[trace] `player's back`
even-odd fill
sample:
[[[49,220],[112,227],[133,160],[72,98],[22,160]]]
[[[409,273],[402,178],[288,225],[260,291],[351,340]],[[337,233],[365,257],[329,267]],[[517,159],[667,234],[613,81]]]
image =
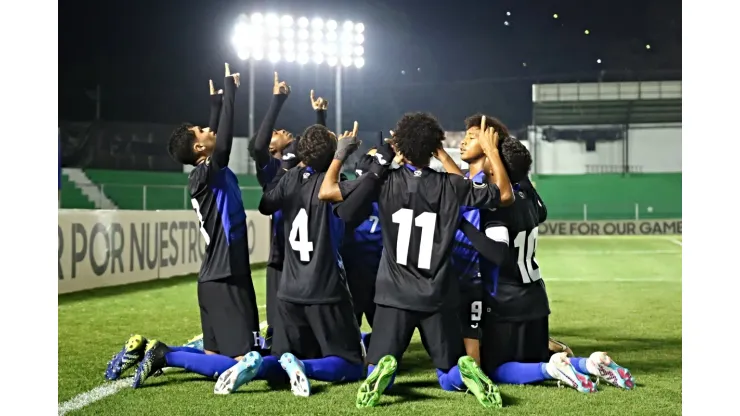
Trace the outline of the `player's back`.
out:
[[[217,170],[210,166],[210,159],[195,167],[189,174],[189,189],[192,205],[198,216],[201,232],[207,245],[205,257],[200,270],[199,281],[215,280],[233,276],[249,276],[250,272],[246,217],[241,194],[236,175],[227,167]]]
[[[383,253],[378,273],[375,302],[379,304],[404,309],[434,312],[444,307],[455,307],[459,299],[459,284],[451,266],[450,257],[451,247],[460,222],[460,205],[493,207],[498,204],[499,191],[495,185],[475,184],[460,176],[437,172],[429,168],[417,169],[408,164],[390,172],[381,187],[378,201],[381,225],[383,230]]]
[[[333,303],[346,298],[348,294],[343,268],[338,251],[344,231],[344,223],[333,212],[332,204],[320,201],[318,195],[325,173],[317,173],[309,167],[296,167],[287,172],[280,185],[286,187],[283,191],[286,196],[282,211],[284,223],[285,255],[278,293],[278,298],[295,303],[310,304]]]
[[[541,278],[539,267],[535,257],[537,247],[539,219],[539,200],[535,193],[529,190],[521,189],[517,186],[515,190],[516,200],[511,206],[484,213],[485,230],[489,237],[501,237],[505,231],[509,246],[509,255],[507,260],[497,268],[485,260],[481,259],[481,270],[485,286],[489,296],[489,305],[492,309],[492,314],[497,320],[510,321],[518,321],[534,319],[549,315],[549,304],[544,283]]]

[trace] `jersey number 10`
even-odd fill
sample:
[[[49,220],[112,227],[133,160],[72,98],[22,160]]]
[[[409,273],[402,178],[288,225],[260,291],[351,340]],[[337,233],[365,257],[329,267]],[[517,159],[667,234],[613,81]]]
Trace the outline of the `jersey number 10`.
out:
[[[420,269],[429,269],[431,266],[431,259],[432,253],[434,232],[436,227],[436,213],[428,212],[424,212],[413,218],[413,210],[405,208],[401,208],[392,215],[392,222],[400,225],[399,226],[397,237],[396,258],[396,264],[407,265],[408,256],[412,227],[412,220],[415,226],[422,228],[417,267]]]
[[[538,234],[538,228],[534,228],[528,232],[524,231],[519,232],[514,240],[514,245],[517,249],[517,263],[522,279],[524,283],[531,283],[541,279],[539,267],[535,258],[534,257],[536,251]],[[537,264],[537,269],[532,268]]]

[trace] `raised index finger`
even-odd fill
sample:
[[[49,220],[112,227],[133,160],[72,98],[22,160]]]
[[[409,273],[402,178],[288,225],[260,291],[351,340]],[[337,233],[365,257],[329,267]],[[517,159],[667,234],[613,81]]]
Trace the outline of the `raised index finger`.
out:
[[[486,130],[486,115],[482,116],[480,128],[480,134],[484,134]]]
[[[209,84],[210,94],[212,94],[213,95],[215,91],[214,85],[212,80],[209,80]]]
[[[358,132],[358,122],[356,121],[354,121],[354,124],[352,134],[353,137],[356,137]]]
[[[276,84],[276,86],[279,82],[278,73],[276,72],[274,72],[274,84]]]
[[[314,90],[312,90],[314,89],[310,90],[310,98],[313,103],[315,101],[314,94]]]
[[[231,75],[230,70],[229,64],[227,63],[225,63],[225,76],[227,77]]]

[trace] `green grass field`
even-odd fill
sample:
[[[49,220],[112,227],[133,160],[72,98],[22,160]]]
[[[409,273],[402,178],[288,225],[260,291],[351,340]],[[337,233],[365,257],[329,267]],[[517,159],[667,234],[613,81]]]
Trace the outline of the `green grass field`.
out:
[[[230,396],[217,396],[212,393],[214,382],[177,369],[151,379],[140,389],[121,388],[103,399],[100,388],[84,396],[77,396],[104,384],[103,373],[107,362],[132,332],[179,345],[200,332],[195,278],[180,278],[59,296],[58,395],[60,414],[74,403],[89,403],[72,414],[106,415],[133,414],[187,415],[209,414],[308,415],[328,415],[374,413],[453,415],[502,412],[511,415],[618,415],[681,414],[682,329],[681,306],[681,237],[542,237],[536,254],[549,292],[552,313],[550,323],[552,335],[570,345],[577,356],[586,356],[596,350],[607,351],[618,363],[629,368],[638,382],[635,391],[623,391],[601,384],[598,393],[587,395],[549,383],[535,386],[501,386],[505,409],[484,410],[470,394],[443,392],[438,386],[434,370],[417,336],[405,355],[395,385],[376,409],[355,410],[354,399],[358,383],[336,385],[314,382],[310,398],[294,397],[289,390],[271,391],[264,381],[254,381]],[[260,305],[260,315],[264,316],[264,270],[254,270],[254,282]]]

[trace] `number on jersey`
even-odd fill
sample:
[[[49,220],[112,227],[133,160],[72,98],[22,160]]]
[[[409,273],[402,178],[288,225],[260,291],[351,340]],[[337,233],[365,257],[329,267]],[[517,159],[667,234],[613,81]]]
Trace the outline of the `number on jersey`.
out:
[[[195,198],[191,198],[191,203],[197,215],[200,225],[200,230],[202,235],[203,235],[206,245],[210,245],[210,238],[206,231],[204,227],[204,221],[202,215],[200,211],[200,207],[198,202]]]
[[[471,304],[471,321],[476,322],[476,323],[480,321],[482,317],[482,301],[473,301]]]
[[[299,252],[300,261],[305,262],[310,261],[310,254],[313,250],[313,243],[309,240],[308,233],[308,216],[305,209],[302,207],[292,222],[288,240],[292,250]]]
[[[372,223],[370,230],[371,235],[372,234],[376,232],[377,227],[379,220],[380,219],[376,216],[372,215],[370,217],[369,215],[368,221],[369,219]]]
[[[397,239],[396,256],[397,263],[403,265],[407,265],[408,255],[413,221],[414,225],[423,229],[422,230],[417,267],[421,269],[429,269],[431,266],[431,259],[432,253],[434,232],[436,227],[436,213],[428,212],[424,212],[413,218],[413,210],[402,208],[395,212],[392,216],[392,222],[399,224]]]
[[[523,231],[517,234],[516,238],[514,240],[514,247],[516,247],[518,252],[518,257],[517,262],[520,273],[524,283],[531,283],[541,279],[539,268],[535,269],[534,268],[537,264],[536,258],[534,258],[536,250],[538,233],[538,228],[535,228],[529,231]]]

